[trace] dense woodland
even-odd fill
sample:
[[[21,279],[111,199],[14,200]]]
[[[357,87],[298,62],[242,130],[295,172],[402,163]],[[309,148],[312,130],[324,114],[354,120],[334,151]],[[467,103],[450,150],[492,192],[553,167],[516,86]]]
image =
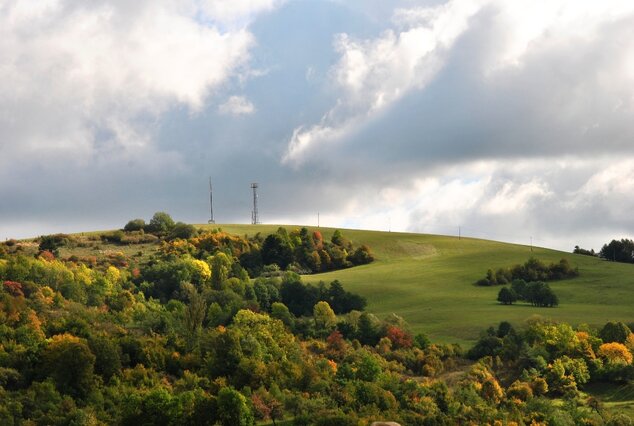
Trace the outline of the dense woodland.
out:
[[[303,284],[300,274],[369,263],[373,257],[368,247],[354,247],[339,231],[327,242],[318,234],[301,229],[250,238],[227,234],[220,230],[201,232],[186,224],[164,223],[167,219],[162,213],[149,222],[89,238],[127,245],[155,243],[159,248],[151,257],[118,253],[60,255],[62,248],[86,243],[77,237],[61,235],[44,237],[35,242],[6,242],[0,248],[0,425],[100,425],[252,425],[258,422],[300,425],[365,425],[374,420],[393,420],[405,425],[501,424],[630,424],[627,416],[607,411],[599,401],[583,395],[583,387],[593,382],[625,383],[634,379],[634,335],[624,323],[609,323],[597,330],[535,318],[515,328],[506,322],[483,332],[474,347],[467,351],[456,345],[432,343],[424,334],[413,334],[404,320],[394,314],[382,319],[364,311],[365,299],[345,290],[345,283]]]

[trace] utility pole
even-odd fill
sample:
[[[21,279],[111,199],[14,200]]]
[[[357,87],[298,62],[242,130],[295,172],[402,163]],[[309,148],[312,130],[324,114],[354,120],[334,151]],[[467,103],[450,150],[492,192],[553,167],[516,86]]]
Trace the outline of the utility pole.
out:
[[[317,223],[318,221],[317,226],[319,229],[320,225],[320,214],[321,213],[317,212],[317,220],[318,218]]]
[[[212,188],[212,184],[211,177],[209,177],[209,187],[210,207],[210,218],[208,221],[209,224],[215,224],[213,209],[213,201]]]
[[[458,229],[459,232],[458,233],[459,240],[461,240],[461,227],[459,224]]]

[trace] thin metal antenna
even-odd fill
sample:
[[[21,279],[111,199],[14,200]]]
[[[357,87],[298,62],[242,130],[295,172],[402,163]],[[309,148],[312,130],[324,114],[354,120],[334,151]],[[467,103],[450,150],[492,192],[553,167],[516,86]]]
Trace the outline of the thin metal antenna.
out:
[[[210,218],[208,221],[209,224],[215,224],[213,209],[213,203],[212,184],[211,177],[209,177],[209,187],[210,207]]]
[[[258,187],[258,183],[252,183],[251,186],[253,193],[253,201],[252,220],[252,224],[255,225],[260,223],[259,220],[258,208],[257,203],[258,198],[257,191]]]

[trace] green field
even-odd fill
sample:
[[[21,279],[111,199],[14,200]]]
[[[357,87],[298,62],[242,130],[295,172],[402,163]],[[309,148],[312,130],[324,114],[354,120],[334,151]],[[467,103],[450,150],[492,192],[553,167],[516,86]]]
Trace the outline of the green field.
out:
[[[351,230],[344,230],[344,236],[358,244],[368,244],[378,259],[371,264],[354,268],[304,277],[304,281],[309,282],[340,280],[346,289],[363,295],[368,301],[368,311],[383,316],[393,312],[404,317],[416,332],[426,332],[434,341],[455,342],[468,345],[473,342],[482,330],[503,320],[507,320],[518,325],[531,316],[538,315],[575,324],[584,323],[599,326],[610,320],[634,321],[634,265],[606,262],[596,258],[541,248],[510,244],[477,239],[418,234]],[[578,278],[550,283],[560,300],[560,306],[556,308],[538,308],[526,305],[501,306],[495,301],[500,287],[476,287],[472,283],[484,276],[488,268],[506,267],[526,261],[531,255],[546,262],[557,262],[564,256],[581,271]],[[277,229],[277,225],[217,225],[226,231],[238,234],[270,233]],[[319,228],[327,239],[334,229]]]

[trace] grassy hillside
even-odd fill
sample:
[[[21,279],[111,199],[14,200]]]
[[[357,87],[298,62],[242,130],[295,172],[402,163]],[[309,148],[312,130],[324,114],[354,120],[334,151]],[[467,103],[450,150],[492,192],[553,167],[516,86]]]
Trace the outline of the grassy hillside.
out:
[[[404,317],[415,330],[427,333],[433,340],[468,344],[474,340],[482,330],[503,320],[518,324],[533,315],[539,315],[576,324],[583,323],[600,326],[609,320],[634,321],[634,265],[606,262],[595,258],[535,247],[531,253],[530,247],[476,239],[416,234],[350,230],[345,230],[344,235],[355,243],[368,244],[378,259],[372,264],[349,269],[304,277],[307,282],[340,280],[348,290],[360,293],[368,299],[368,310],[381,316],[394,312]],[[506,267],[526,261],[530,255],[547,262],[557,261],[566,256],[580,271],[580,277],[570,280],[552,282],[551,286],[560,298],[560,306],[556,308],[537,308],[525,305],[501,306],[495,300],[500,287],[477,287],[471,284],[483,276],[488,268]],[[239,234],[267,233],[275,231],[278,225],[221,225],[223,230]],[[326,239],[333,229],[320,228]]]

